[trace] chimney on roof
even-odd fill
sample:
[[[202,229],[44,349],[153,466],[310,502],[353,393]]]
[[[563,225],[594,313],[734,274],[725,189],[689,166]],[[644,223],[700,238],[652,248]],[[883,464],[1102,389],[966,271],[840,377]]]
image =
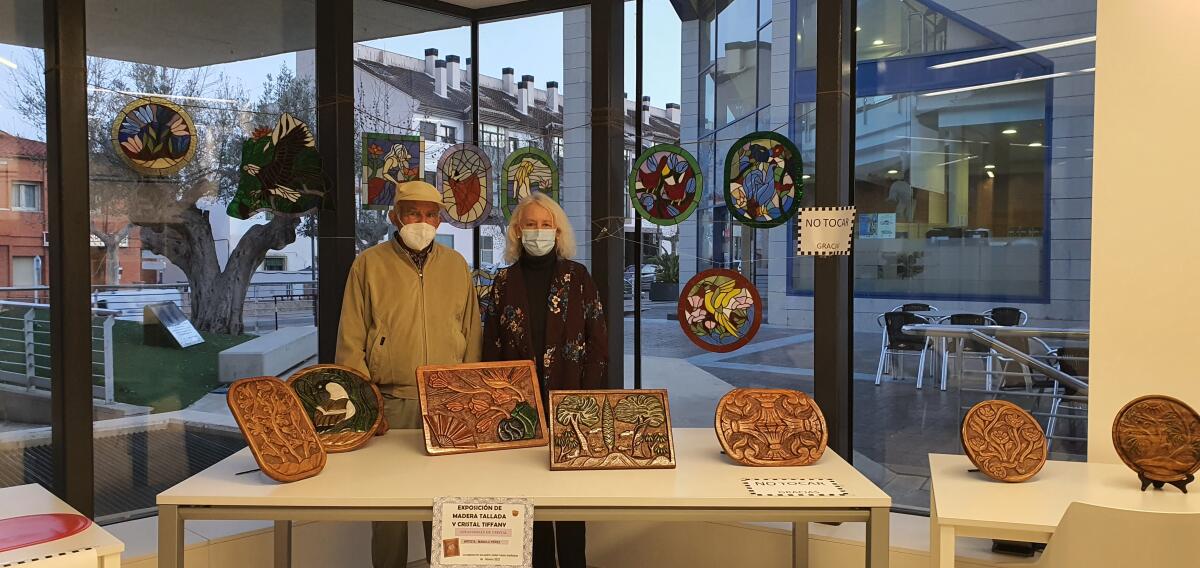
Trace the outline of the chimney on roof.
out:
[[[425,64],[424,69],[426,74],[432,77],[434,74],[435,61],[438,55],[438,49],[434,48],[429,48],[425,50]]]
[[[668,120],[676,124],[680,124],[681,120],[681,106],[677,103],[668,103],[666,106],[666,113]]]
[[[471,70],[472,60],[469,56],[465,60],[465,64],[463,68],[463,81],[467,83],[471,83]]]
[[[446,69],[446,61],[438,59],[435,63],[434,73],[435,91],[436,95],[442,98],[447,98],[446,79],[447,72]]]
[[[650,107],[648,104],[642,104],[642,119],[644,124],[650,124],[650,118],[651,114]]]
[[[516,88],[514,84],[514,69],[510,67],[506,67],[502,69],[502,80],[505,94],[516,95]]]
[[[460,59],[458,55],[447,55],[446,59],[447,65],[447,83],[450,90],[460,90],[461,86]]]
[[[523,116],[528,114],[530,99],[530,95],[527,82],[523,80],[517,84],[517,109]]]
[[[549,81],[546,83],[547,99],[547,108],[552,112],[556,113],[558,110],[558,104],[557,102],[559,85],[557,81]]]

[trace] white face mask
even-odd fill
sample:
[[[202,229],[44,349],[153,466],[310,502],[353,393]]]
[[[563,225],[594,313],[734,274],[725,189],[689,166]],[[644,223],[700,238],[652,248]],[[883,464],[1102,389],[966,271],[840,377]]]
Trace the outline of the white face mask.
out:
[[[538,257],[546,255],[555,247],[557,230],[553,229],[523,229],[521,232],[521,239],[522,245],[525,251],[532,256]]]
[[[415,251],[423,251],[434,240],[436,233],[436,228],[429,224],[421,222],[422,223],[406,224],[402,225],[399,231],[400,238],[407,247]]]

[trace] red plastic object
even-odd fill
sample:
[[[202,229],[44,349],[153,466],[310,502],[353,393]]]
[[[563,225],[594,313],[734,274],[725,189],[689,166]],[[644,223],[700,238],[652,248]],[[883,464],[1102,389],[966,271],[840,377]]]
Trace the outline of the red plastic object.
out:
[[[0,553],[15,549],[39,544],[72,536],[88,528],[92,523],[89,518],[76,514],[58,513],[54,514],[40,514],[0,519]]]

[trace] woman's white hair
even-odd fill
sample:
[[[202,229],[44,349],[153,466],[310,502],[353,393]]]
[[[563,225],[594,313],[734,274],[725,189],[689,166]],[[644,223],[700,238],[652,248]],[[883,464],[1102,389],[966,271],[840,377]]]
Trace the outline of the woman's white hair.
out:
[[[554,218],[557,229],[556,249],[559,257],[566,259],[570,259],[574,257],[576,250],[574,232],[570,222],[565,212],[557,202],[547,195],[539,191],[532,191],[530,195],[519,202],[511,215],[506,234],[506,243],[504,255],[505,261],[511,264],[517,262],[521,255],[522,247],[520,242],[521,226],[526,209],[531,206],[536,205],[548,210]]]

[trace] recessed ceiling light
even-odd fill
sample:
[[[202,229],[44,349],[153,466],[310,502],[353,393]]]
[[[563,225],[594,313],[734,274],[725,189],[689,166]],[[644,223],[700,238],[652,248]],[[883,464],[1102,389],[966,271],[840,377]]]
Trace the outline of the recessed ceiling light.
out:
[[[995,177],[995,173],[989,170],[985,172],[986,173],[988,177],[994,179]]]
[[[803,174],[801,177],[802,180],[806,180],[811,178],[811,176],[807,174]]]
[[[895,169],[891,169],[886,172],[889,174],[898,174],[899,172],[899,171]]]
[[[1030,147],[1035,147],[1033,148],[1041,147],[1044,145],[1043,144],[1039,142],[1034,142],[1027,145]]]
[[[861,27],[860,26],[856,26],[854,31],[856,32],[860,32],[861,31]]]
[[[1010,128],[1002,131],[1002,134],[1009,135],[1013,135],[1017,133],[1017,129]]]
[[[993,164],[989,164],[984,166],[984,168],[988,170],[994,169],[997,167]]]
[[[871,43],[875,46],[880,46],[884,44],[884,41],[881,39],[876,39]]]
[[[0,64],[11,68],[16,70],[17,66],[14,62],[3,57],[0,57]]]

